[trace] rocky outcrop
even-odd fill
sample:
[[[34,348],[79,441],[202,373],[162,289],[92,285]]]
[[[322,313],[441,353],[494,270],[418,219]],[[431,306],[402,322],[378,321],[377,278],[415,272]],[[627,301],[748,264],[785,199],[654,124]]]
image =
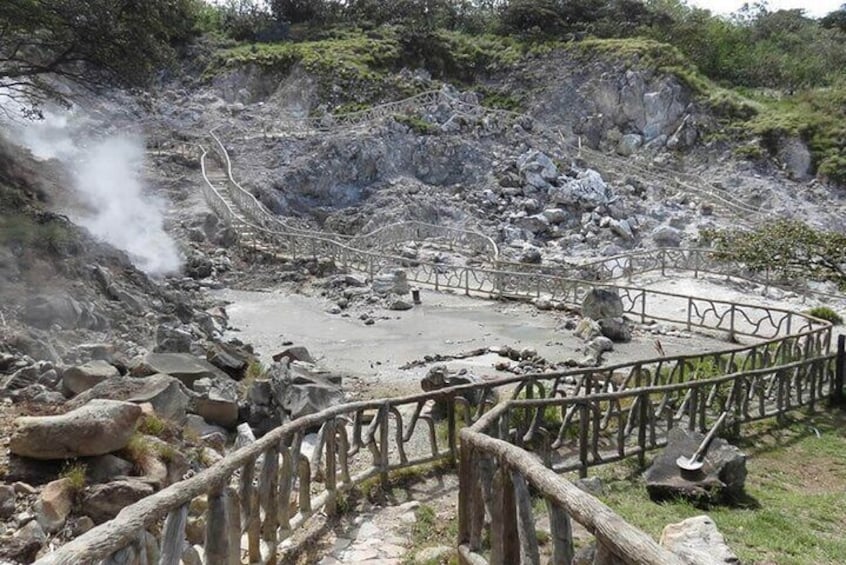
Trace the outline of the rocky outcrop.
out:
[[[41,492],[33,508],[39,524],[46,533],[55,533],[63,527],[72,510],[74,488],[70,480],[66,478],[62,478],[47,484]]]
[[[20,417],[14,421],[10,444],[11,453],[21,456],[37,459],[63,459],[104,454],[124,448],[129,440],[142,413],[141,408],[133,403],[98,399],[91,401],[85,405],[63,415],[35,417]]]
[[[126,377],[114,377],[95,386],[79,395],[68,402],[69,408],[79,408],[94,399],[105,399],[118,400],[138,404],[149,403],[158,416],[179,423],[183,421],[189,405],[190,392],[182,382],[168,375],[154,374],[144,378]]]

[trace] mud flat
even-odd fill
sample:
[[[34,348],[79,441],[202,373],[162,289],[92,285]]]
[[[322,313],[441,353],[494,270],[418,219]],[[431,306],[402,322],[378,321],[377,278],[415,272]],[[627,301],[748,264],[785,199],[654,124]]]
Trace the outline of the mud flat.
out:
[[[429,355],[453,355],[485,347],[506,345],[518,349],[530,347],[551,362],[560,362],[570,358],[580,359],[584,356],[579,350],[585,343],[563,326],[569,315],[563,312],[540,311],[528,304],[497,302],[423,290],[421,304],[408,311],[399,312],[379,310],[373,312],[376,323],[367,327],[359,318],[360,311],[350,311],[348,316],[327,313],[330,302],[320,298],[295,294],[282,290],[259,292],[226,289],[218,292],[217,296],[232,303],[227,308],[233,330],[227,334],[253,344],[263,361],[268,362],[286,340],[306,346],[324,367],[349,377],[348,383],[366,396],[369,389],[374,394],[403,394],[419,390],[419,381],[430,365],[401,370],[401,366]],[[615,350],[605,355],[605,365],[658,356],[653,343],[658,337],[667,356],[703,351],[729,346],[725,341],[697,334],[655,335],[647,331],[638,331],[630,344],[615,344]],[[446,362],[451,370],[465,369],[483,377],[514,376],[494,369],[495,364],[504,359],[494,353]],[[673,325],[665,323],[665,328],[672,330]]]

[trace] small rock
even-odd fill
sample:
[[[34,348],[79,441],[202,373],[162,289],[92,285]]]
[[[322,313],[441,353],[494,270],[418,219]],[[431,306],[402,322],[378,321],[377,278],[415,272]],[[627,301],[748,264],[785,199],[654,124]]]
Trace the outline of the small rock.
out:
[[[416,565],[427,565],[433,563],[442,563],[448,561],[451,556],[455,553],[455,549],[448,546],[432,546],[418,551],[414,557],[413,563]]]
[[[47,484],[42,491],[33,508],[36,515],[36,519],[46,533],[55,533],[62,529],[72,509],[74,489],[70,479],[62,478]]]
[[[283,359],[287,359],[291,361],[301,361],[309,363],[315,363],[315,360],[305,346],[295,346],[293,347],[289,347],[282,351],[272,356],[273,361],[277,363],[282,361]]]

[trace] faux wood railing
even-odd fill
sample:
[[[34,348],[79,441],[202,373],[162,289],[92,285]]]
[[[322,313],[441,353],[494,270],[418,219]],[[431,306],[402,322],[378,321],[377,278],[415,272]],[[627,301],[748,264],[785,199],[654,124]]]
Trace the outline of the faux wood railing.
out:
[[[837,355],[824,354],[779,365],[710,378],[657,385],[649,383],[627,390],[554,398],[513,398],[488,412],[471,427],[461,430],[459,477],[459,553],[462,564],[540,564],[540,559],[534,515],[536,510],[529,487],[544,501],[550,524],[552,547],[551,564],[570,565],[574,554],[571,519],[581,524],[597,538],[595,565],[680,563],[679,559],[654,543],[650,538],[621,519],[612,510],[556,473],[578,470],[583,478],[591,467],[637,456],[643,468],[647,452],[666,445],[669,429],[678,426],[703,431],[712,426],[722,412],[730,414],[727,429],[740,436],[744,424],[766,418],[779,418],[800,407],[815,408],[821,401],[843,401],[843,379],[846,345],[841,337]],[[490,522],[489,546],[483,546],[483,524]]]

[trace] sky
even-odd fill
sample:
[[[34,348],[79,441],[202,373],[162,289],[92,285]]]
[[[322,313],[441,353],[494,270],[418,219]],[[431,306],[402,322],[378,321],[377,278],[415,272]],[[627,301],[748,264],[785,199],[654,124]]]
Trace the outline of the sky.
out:
[[[846,3],[846,0],[768,0],[769,11],[775,11],[781,9],[792,9],[801,8],[805,10],[806,14],[811,17],[821,17],[839,8],[841,4]],[[688,4],[708,9],[715,13],[728,14],[737,10],[744,4],[746,0],[687,0]]]

